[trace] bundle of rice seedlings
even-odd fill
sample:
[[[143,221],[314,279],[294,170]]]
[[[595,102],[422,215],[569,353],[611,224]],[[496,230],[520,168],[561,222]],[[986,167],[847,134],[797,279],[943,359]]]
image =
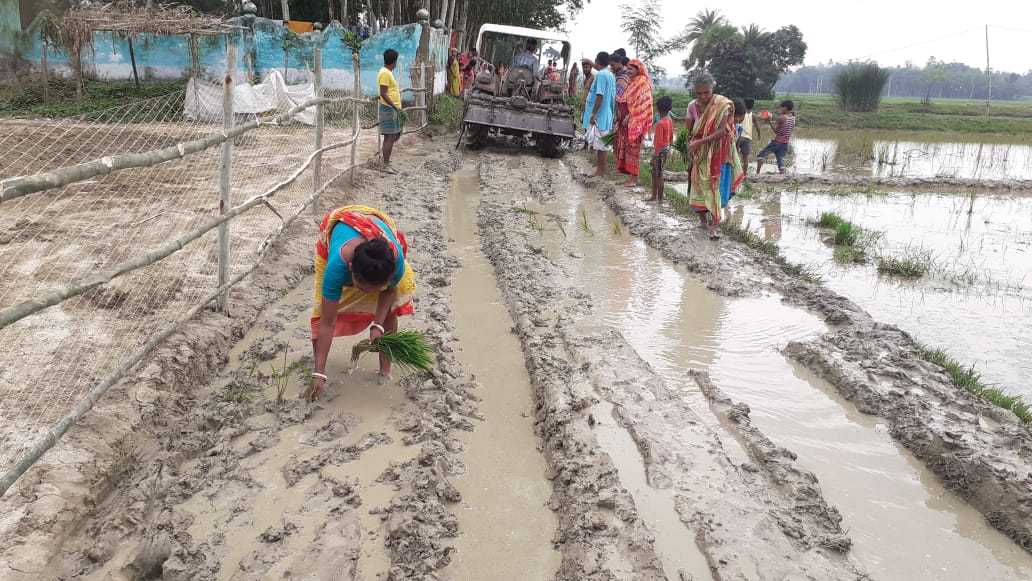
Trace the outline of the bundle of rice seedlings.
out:
[[[362,353],[369,352],[376,352],[384,355],[397,367],[404,373],[419,372],[430,372],[435,364],[432,357],[433,347],[426,342],[423,334],[413,331],[399,331],[380,336],[372,342],[368,340],[362,340],[353,347],[351,363],[353,367]]]
[[[612,146],[615,141],[616,133],[615,129],[602,137],[601,140],[604,145],[608,147],[612,147]]]

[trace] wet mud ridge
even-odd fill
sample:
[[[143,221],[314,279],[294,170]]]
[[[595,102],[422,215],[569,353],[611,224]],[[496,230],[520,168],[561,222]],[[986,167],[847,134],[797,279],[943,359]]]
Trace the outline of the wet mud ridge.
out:
[[[917,341],[897,327],[878,323],[862,308],[826,287],[803,280],[800,276],[788,273],[770,257],[731,240],[707,241],[695,221],[662,209],[662,217],[641,202],[640,197],[597,180],[580,178],[586,185],[598,191],[634,235],[638,235],[672,261],[686,267],[711,290],[725,296],[749,296],[763,290],[778,292],[786,303],[818,313],[834,330],[814,339],[789,343],[783,352],[831,384],[860,410],[887,420],[891,435],[927,465],[947,487],[982,513],[988,522],[1032,553],[1032,434],[1010,413],[987,403],[951,383],[943,369],[920,359]]]
[[[720,579],[858,579],[866,576],[848,552],[850,541],[840,526],[841,516],[824,501],[814,475],[795,465],[793,453],[777,447],[749,425],[748,408],[730,401],[704,376],[676,378],[659,377],[615,329],[597,324],[587,281],[572,281],[546,249],[534,242],[536,233],[521,214],[505,156],[481,155],[482,202],[478,214],[482,247],[491,262],[523,348],[535,392],[538,435],[543,439],[560,522],[556,542],[563,546],[562,579],[675,578],[661,567],[651,531],[643,523],[633,496],[622,484],[609,449],[598,439],[598,425],[613,420],[632,436],[650,487],[670,490],[679,520],[690,530],[710,570],[683,574]],[[712,414],[711,409],[694,410],[678,389],[696,389],[697,383],[705,386],[717,414],[728,418],[729,434],[716,431],[701,416]],[[546,184],[531,184],[530,195],[554,195]],[[558,165],[535,171],[567,171]],[[549,181],[548,175],[536,177],[535,182]]]
[[[968,178],[860,176],[837,173],[828,173],[817,175],[791,173],[787,174],[769,173],[749,174],[749,181],[770,186],[790,186],[794,187],[815,186],[869,188],[897,188],[908,190],[930,188],[947,188],[953,190],[964,190],[1032,193],[1032,180],[1011,179],[987,180]],[[670,183],[684,183],[690,180],[689,172],[670,172],[665,176]]]
[[[326,396],[314,405],[297,398],[303,388],[291,377],[282,401],[271,391],[267,363],[311,362],[307,330],[311,288],[311,246],[315,216],[294,229],[280,253],[254,280],[249,293],[233,297],[234,312],[250,313],[241,322],[221,323],[209,314],[193,323],[61,446],[83,439],[101,449],[88,457],[97,464],[92,481],[79,480],[78,487],[52,482],[53,472],[33,471],[19,483],[20,496],[8,495],[4,503],[15,508],[16,526],[5,530],[0,576],[5,579],[88,577],[126,579],[244,579],[273,578],[358,579],[424,579],[448,564],[454,550],[448,541],[459,533],[452,507],[462,496],[448,479],[463,468],[453,455],[463,447],[455,434],[472,430],[478,418],[474,385],[454,359],[449,282],[458,261],[447,256],[442,214],[450,177],[458,162],[454,153],[425,153],[436,148],[416,141],[405,177],[363,171],[356,189],[339,189],[326,204],[362,203],[383,208],[404,227],[422,278],[415,314],[405,325],[425,332],[437,350],[437,367],[432,376],[408,376],[377,387],[374,373],[361,367],[351,376],[345,375],[349,337],[335,342],[336,361]],[[112,445],[116,466],[107,466],[98,434],[109,434],[101,422],[127,415],[127,409],[140,415]],[[63,490],[68,498],[83,497],[78,506],[41,501],[48,489]],[[254,325],[233,357],[228,355],[249,325]]]

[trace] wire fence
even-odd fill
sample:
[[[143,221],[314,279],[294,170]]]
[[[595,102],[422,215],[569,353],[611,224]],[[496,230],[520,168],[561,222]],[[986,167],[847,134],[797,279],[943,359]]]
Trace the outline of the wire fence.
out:
[[[256,268],[282,230],[317,201],[319,192],[380,152],[376,132],[361,132],[377,125],[359,111],[375,106],[376,100],[362,98],[357,74],[354,95],[322,97],[317,63],[315,98],[274,117],[228,115],[238,136],[228,141],[221,117],[191,120],[184,112],[185,92],[132,103],[99,115],[64,121],[7,121],[0,139],[0,176],[3,188],[0,206],[0,339],[4,351],[0,382],[0,496],[123,375],[191,315],[227,296],[226,291]],[[414,64],[415,77],[424,79],[412,110],[419,130],[425,128],[432,66]],[[218,220],[230,223],[228,261],[220,278]],[[220,209],[219,184],[230,175],[233,201]],[[201,140],[227,143],[189,153],[184,145]],[[174,159],[149,165],[141,163],[163,151],[178,155]],[[314,113],[312,125],[297,121],[297,112]],[[231,165],[223,168],[223,147],[231,154]],[[118,170],[127,159],[139,166]]]

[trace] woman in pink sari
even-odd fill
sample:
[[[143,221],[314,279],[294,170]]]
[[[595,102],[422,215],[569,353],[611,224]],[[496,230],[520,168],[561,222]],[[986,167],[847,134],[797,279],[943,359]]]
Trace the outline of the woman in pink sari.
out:
[[[630,176],[623,186],[634,187],[638,184],[639,167],[642,143],[652,123],[653,115],[652,90],[646,67],[642,61],[635,59],[629,62],[627,67],[629,79],[629,83],[623,95],[616,98],[618,123],[614,147],[617,160],[617,170]]]

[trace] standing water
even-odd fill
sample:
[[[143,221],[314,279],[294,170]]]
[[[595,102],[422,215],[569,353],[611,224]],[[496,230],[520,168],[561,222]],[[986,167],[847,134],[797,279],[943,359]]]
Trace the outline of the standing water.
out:
[[[853,552],[875,578],[956,580],[1032,578],[1032,557],[1002,534],[989,526],[979,513],[941,486],[935,476],[890,438],[886,427],[876,419],[862,414],[836,394],[834,388],[786,359],[778,350],[790,341],[809,337],[826,330],[823,323],[810,313],[783,305],[777,295],[731,300],[710,292],[640,240],[621,232],[616,217],[591,193],[557,175],[554,185],[563,190],[558,202],[545,205],[515,200],[543,213],[554,213],[571,224],[585,223],[586,228],[565,227],[566,237],[555,229],[542,231],[548,247],[573,246],[578,252],[555,252],[551,255],[576,279],[592,281],[591,293],[601,321],[620,329],[635,349],[674,385],[685,385],[684,398],[699,399],[696,389],[684,379],[691,368],[708,370],[715,384],[731,397],[752,407],[754,424],[775,441],[797,453],[801,464],[818,475],[826,498],[844,514],[844,527],[855,542]],[[641,212],[657,211],[643,202]]]
[[[943,347],[964,364],[974,364],[985,380],[1032,401],[1032,314],[1032,197],[925,194],[843,194],[781,191],[760,202],[748,200],[734,206],[733,213],[751,232],[777,243],[789,260],[812,267],[825,281],[828,287],[858,303],[880,321],[897,325],[933,347]],[[821,240],[829,235],[808,224],[823,212],[831,212],[879,236],[868,253],[873,256],[915,258],[930,266],[930,272],[921,279],[914,281],[879,275],[874,257],[866,264],[838,264],[833,258],[833,249]]]

